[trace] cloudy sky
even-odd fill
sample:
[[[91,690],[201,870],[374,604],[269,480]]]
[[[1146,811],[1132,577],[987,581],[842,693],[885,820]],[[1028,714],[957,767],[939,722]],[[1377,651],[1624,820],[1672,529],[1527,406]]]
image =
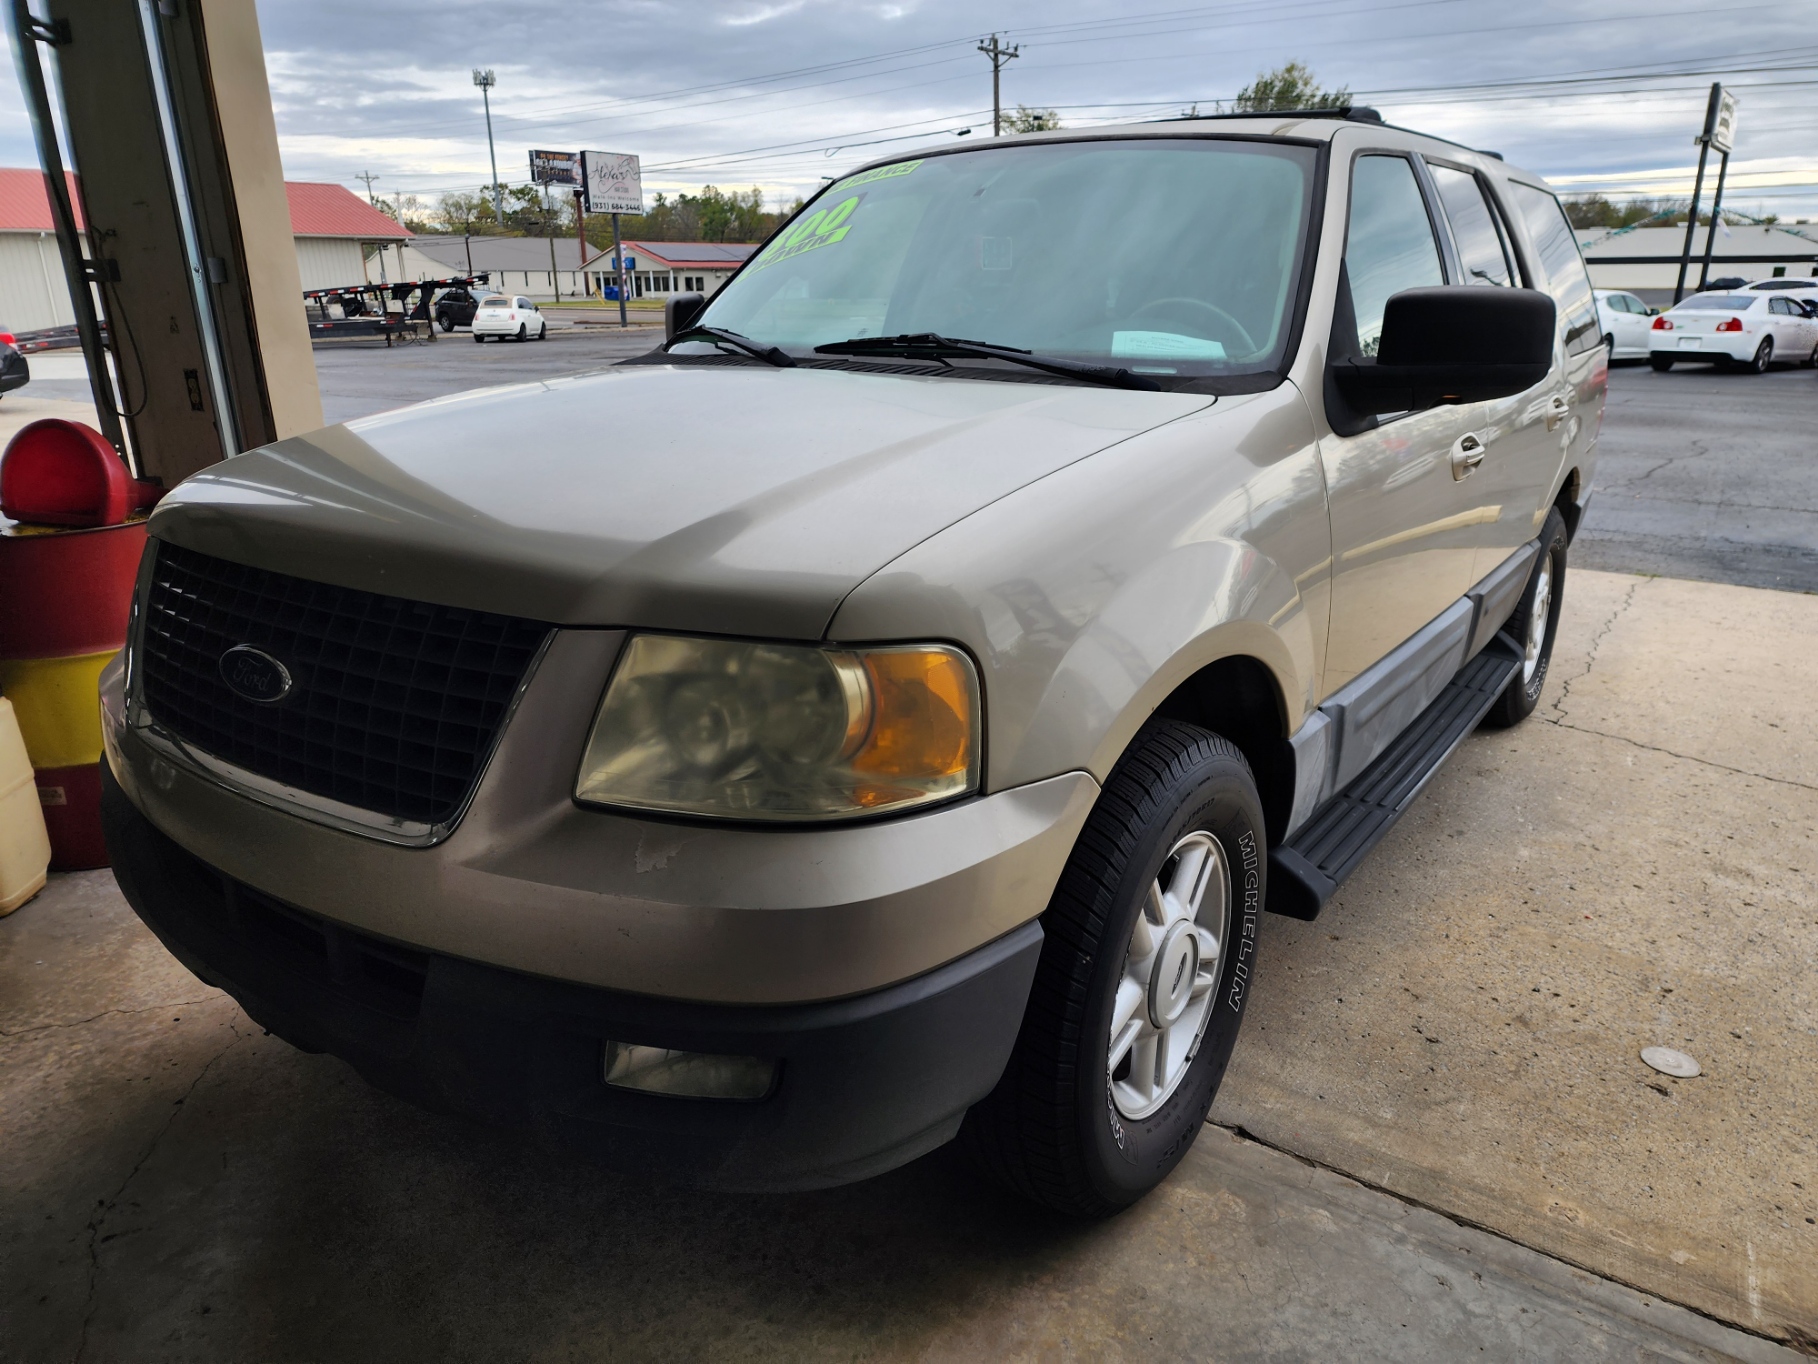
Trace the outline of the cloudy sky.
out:
[[[525,181],[529,147],[637,152],[644,159],[646,191],[760,185],[774,203],[813,189],[823,178],[878,155],[990,132],[990,65],[975,45],[993,29],[1021,50],[1004,71],[1004,103],[1056,108],[1067,127],[1154,117],[1230,99],[1257,72],[1297,58],[1395,122],[1501,152],[1571,192],[1687,193],[1708,84],[1720,78],[1740,95],[1739,141],[1727,200],[1743,210],[1818,218],[1818,0],[1701,5],[1685,0],[1237,0],[1189,5],[1158,0],[686,0],[566,0],[258,0],[287,176],[364,187],[354,176],[371,171],[378,193],[421,195],[480,187],[490,176],[475,65],[494,68],[493,119],[501,179]],[[9,78],[0,115],[5,164],[32,164],[32,150]]]

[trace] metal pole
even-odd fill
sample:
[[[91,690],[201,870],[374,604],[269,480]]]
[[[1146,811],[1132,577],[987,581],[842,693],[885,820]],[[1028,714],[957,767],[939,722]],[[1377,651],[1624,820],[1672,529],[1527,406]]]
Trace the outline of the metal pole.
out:
[[[552,289],[558,304],[561,298],[554,242],[555,237],[551,204],[547,181],[543,187],[544,219],[544,226],[550,253]]]
[[[611,215],[614,245],[614,258],[617,275],[618,299],[621,324],[622,328],[628,327],[628,319],[626,295],[626,274],[624,266],[624,256],[620,233],[620,214],[615,212]]]
[[[1001,136],[1001,119],[1000,76],[1002,64],[1017,57],[1020,51],[1020,45],[1003,46],[994,32],[987,43],[979,43],[977,49],[991,60],[993,69],[993,137]]]
[[[584,211],[584,192],[578,188],[573,191],[577,224],[577,238],[579,265],[584,295],[591,296],[591,280],[585,269],[587,258],[587,242],[585,236]]]
[[[474,69],[473,81],[482,91],[492,177],[492,195],[495,212],[495,224],[498,229],[503,230],[502,194],[497,169],[493,133],[490,117],[489,90],[496,84],[496,76],[491,69],[482,70]]]
[[[102,432],[124,459],[127,451],[119,406],[83,257],[40,60],[34,45],[38,41],[58,43],[68,40],[51,25],[42,25],[32,15],[25,0],[13,0],[7,9],[9,35],[43,170],[66,281],[89,374],[97,415]]]
[[[1695,181],[1674,295],[1674,304],[1683,299],[1685,281],[1689,266],[1703,181],[1710,143],[1701,139],[1700,154]]]
[[[1708,232],[1698,285],[1700,292],[1706,287],[1714,248],[1714,237],[1719,225],[1722,199],[1730,153],[1726,151],[1720,153],[1720,168],[1711,208],[1711,222]]]

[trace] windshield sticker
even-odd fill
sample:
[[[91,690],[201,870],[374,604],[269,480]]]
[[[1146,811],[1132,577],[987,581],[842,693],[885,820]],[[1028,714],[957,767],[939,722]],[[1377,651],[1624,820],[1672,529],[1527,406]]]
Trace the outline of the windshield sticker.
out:
[[[844,239],[851,227],[850,219],[864,197],[860,194],[848,197],[832,207],[815,212],[784,232],[753,265],[754,272],[818,248],[834,244]]]
[[[877,181],[907,175],[911,173],[924,163],[920,159],[883,166],[852,176],[833,185],[829,192],[837,193]]]
[[[1112,355],[1117,358],[1225,360],[1227,351],[1221,342],[1174,333],[1151,331],[1114,331],[1112,338]]]

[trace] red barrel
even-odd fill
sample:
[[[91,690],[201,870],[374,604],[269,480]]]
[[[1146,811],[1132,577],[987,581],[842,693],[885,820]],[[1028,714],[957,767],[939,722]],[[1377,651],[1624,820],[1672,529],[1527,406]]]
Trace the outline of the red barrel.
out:
[[[99,822],[99,766],[102,748],[97,686],[99,674],[124,644],[131,596],[148,531],[134,504],[149,502],[157,490],[131,480],[118,457],[97,432],[75,422],[49,421],[30,424],[14,436],[0,462],[0,524],[0,689],[12,702],[31,764],[52,847],[52,869],[73,870],[108,864]]]

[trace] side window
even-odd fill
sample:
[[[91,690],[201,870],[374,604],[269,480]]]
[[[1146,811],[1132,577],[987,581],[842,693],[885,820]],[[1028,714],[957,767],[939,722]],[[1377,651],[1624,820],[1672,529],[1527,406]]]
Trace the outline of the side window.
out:
[[[1445,282],[1439,249],[1412,164],[1400,155],[1361,155],[1354,164],[1345,261],[1357,331],[1358,353],[1373,357],[1379,346],[1385,305],[1392,295],[1411,288],[1441,285]]]
[[[1776,297],[1770,300],[1770,311],[1776,314],[1787,315],[1792,315],[1796,311],[1790,306],[1790,302],[1784,298]]]
[[[1468,284],[1507,286],[1514,282],[1514,275],[1494,208],[1487,200],[1475,175],[1443,165],[1429,165],[1452,231]]]
[[[1555,299],[1568,351],[1585,351],[1600,344],[1590,280],[1570,224],[1556,198],[1550,192],[1517,182],[1509,185],[1517,210],[1523,219],[1536,252],[1547,289]]]

